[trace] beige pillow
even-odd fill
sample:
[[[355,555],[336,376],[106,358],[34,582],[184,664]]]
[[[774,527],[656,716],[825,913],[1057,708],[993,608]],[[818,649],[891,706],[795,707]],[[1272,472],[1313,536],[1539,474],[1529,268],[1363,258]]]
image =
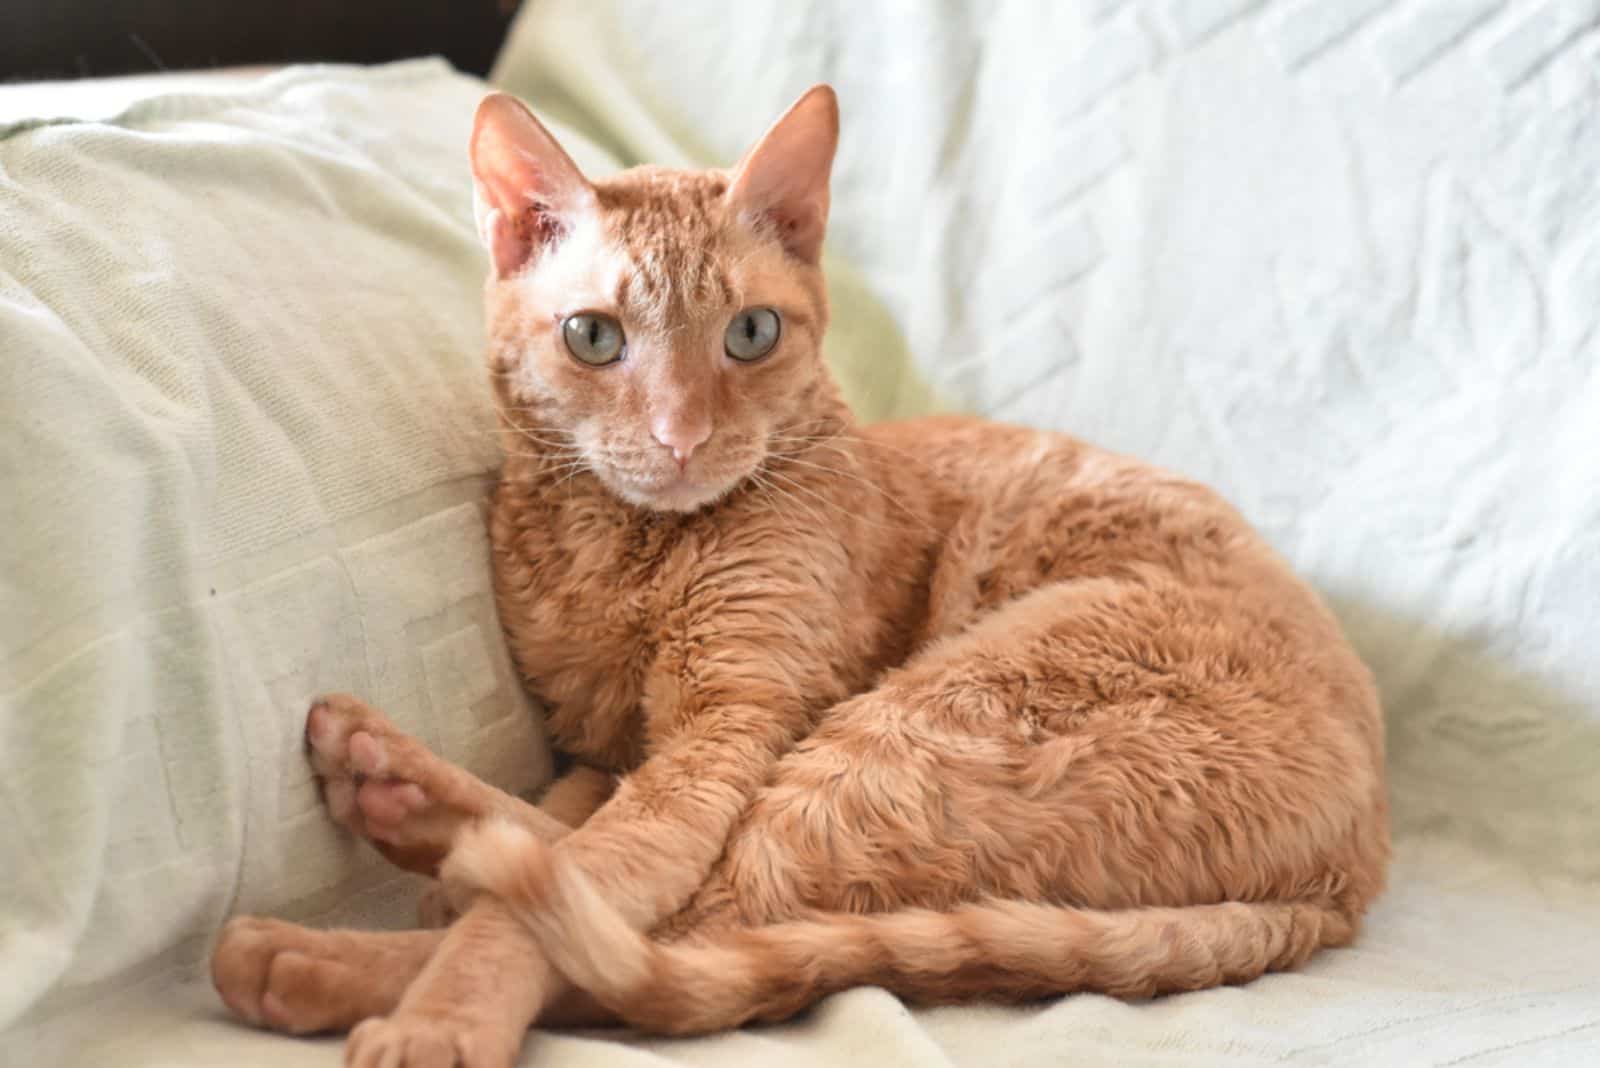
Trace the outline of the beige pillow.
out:
[[[412,889],[326,820],[300,749],[306,699],[322,689],[359,691],[444,754],[510,789],[534,787],[550,767],[540,734],[504,650],[491,594],[482,502],[498,460],[480,348],[482,255],[474,230],[465,148],[472,109],[485,87],[434,60],[367,70],[308,67],[213,91],[143,100],[112,121],[21,124],[0,128],[0,683],[0,1022],[35,1058],[4,1063],[58,1063],[74,1028],[104,993],[163,972],[193,974],[225,913],[245,910],[314,918],[336,904],[362,923],[405,913]],[[610,163],[576,137],[565,138],[586,166],[603,171]]]

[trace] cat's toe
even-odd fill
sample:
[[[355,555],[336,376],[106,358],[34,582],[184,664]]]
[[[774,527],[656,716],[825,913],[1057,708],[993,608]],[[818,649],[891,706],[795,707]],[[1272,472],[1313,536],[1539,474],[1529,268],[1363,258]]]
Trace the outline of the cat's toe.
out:
[[[405,844],[404,833],[406,821],[425,810],[429,803],[428,794],[415,783],[397,780],[368,780],[360,785],[355,794],[355,802],[364,818],[367,832],[375,838],[397,844]]]
[[[358,754],[364,761],[382,763],[386,758],[384,741],[400,734],[386,716],[349,694],[328,694],[314,700],[307,713],[304,736],[308,756],[316,772],[323,777],[347,777],[365,773],[356,765]],[[363,736],[365,740],[359,743],[354,740]],[[357,751],[351,752],[353,741]]]
[[[484,1042],[470,1025],[443,1018],[410,1014],[367,1020],[352,1031],[346,1046],[345,1061],[348,1068],[509,1068],[516,1052],[494,1049],[494,1043]]]
[[[392,763],[388,747],[382,738],[368,730],[358,729],[349,734],[346,745],[347,765],[349,770],[360,776],[376,778],[385,776],[390,772]]]

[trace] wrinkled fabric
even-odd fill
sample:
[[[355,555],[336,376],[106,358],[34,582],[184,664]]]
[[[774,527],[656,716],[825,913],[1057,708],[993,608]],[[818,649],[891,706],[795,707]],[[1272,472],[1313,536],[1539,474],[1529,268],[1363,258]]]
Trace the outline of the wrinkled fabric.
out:
[[[828,351],[858,408],[873,418],[950,407],[1072,432],[1218,485],[1325,594],[1378,678],[1386,704],[1397,851],[1390,885],[1354,946],[1253,984],[1133,1004],[1084,995],[1028,1006],[911,1010],[877,989],[841,993],[792,1023],[694,1041],[538,1033],[524,1051],[526,1065],[1590,1064],[1600,1051],[1600,411],[1600,85],[1594,4],[1556,0],[1101,0],[920,4],[538,0],[520,14],[493,80],[530,100],[587,167],[607,167],[595,143],[627,163],[729,164],[807,84],[831,80],[845,109],[828,256],[836,322]],[[286,73],[244,106],[200,92],[97,127],[44,126],[0,140],[1,485],[31,494],[0,538],[5,615],[0,620],[0,1007],[22,1019],[0,1038],[0,1063],[337,1065],[337,1040],[287,1040],[228,1022],[202,975],[206,943],[229,907],[323,922],[406,923],[414,887],[326,826],[295,746],[303,695],[325,687],[362,689],[444,752],[508,786],[531,785],[545,769],[495,632],[478,500],[494,459],[479,371],[481,258],[472,234],[463,138],[480,85],[430,68]],[[114,184],[52,174],[35,203],[16,191],[40,186],[47,133],[77,170],[121,174]],[[23,274],[22,240],[50,266]]]

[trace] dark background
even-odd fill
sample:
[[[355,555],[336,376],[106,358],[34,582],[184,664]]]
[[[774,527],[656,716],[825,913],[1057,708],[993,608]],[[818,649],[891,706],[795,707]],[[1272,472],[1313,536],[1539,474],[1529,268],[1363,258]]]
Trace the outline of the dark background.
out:
[[[316,61],[369,63],[439,53],[463,71],[486,74],[503,37],[517,0],[152,0],[0,0],[0,81],[70,78],[234,66]]]

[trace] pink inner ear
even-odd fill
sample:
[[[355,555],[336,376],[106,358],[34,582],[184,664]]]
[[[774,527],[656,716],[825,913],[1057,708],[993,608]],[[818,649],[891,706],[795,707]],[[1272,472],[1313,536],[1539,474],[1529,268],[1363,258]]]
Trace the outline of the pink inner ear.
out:
[[[514,223],[500,210],[491,211],[486,221],[488,245],[496,276],[503,279],[515,273],[528,261],[532,251],[531,243],[520,236]]]
[[[788,252],[804,261],[814,262],[819,258],[824,232],[824,225],[819,211],[810,205],[800,204],[777,205],[761,213],[774,227],[775,235]]]
[[[798,243],[804,245],[817,228],[817,211],[800,208],[795,208],[789,210],[775,209],[771,214],[779,229],[780,238],[785,244]]]
[[[566,228],[559,217],[547,204],[537,203],[528,205],[517,223],[516,230],[534,248],[547,249],[557,243],[566,234]]]
[[[550,250],[565,234],[565,228],[558,217],[543,205],[530,204],[515,218],[500,210],[490,211],[485,223],[486,237],[496,276],[505,279],[524,268],[535,253]]]

